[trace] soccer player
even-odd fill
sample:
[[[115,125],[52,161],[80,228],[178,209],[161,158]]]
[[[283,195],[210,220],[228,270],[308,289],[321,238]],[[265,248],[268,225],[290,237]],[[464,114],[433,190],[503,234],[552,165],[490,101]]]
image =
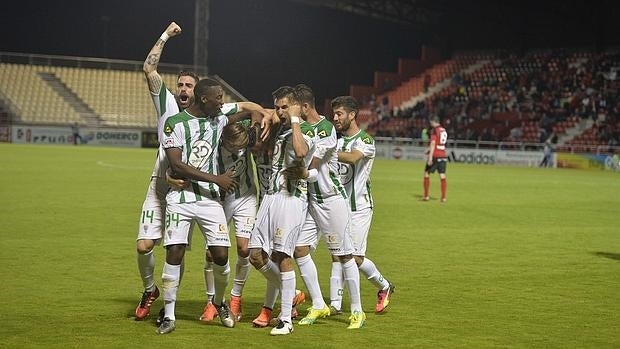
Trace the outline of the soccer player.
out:
[[[155,260],[153,253],[154,246],[159,243],[163,235],[164,226],[165,198],[168,188],[166,180],[166,172],[168,165],[163,148],[160,146],[148,189],[142,208],[137,239],[137,262],[139,271],[144,287],[144,291],[140,301],[135,310],[136,320],[142,320],[149,315],[152,304],[159,296],[159,290],[156,286],[153,276],[154,272]],[[169,91],[157,70],[157,66],[166,41],[171,38],[180,34],[182,29],[173,21],[161,35],[149,52],[143,67],[150,93],[158,115],[158,129],[161,130],[167,118],[190,106],[193,102],[194,96],[193,89],[199,78],[191,72],[182,72],[178,75],[176,89],[174,95]]]
[[[295,87],[302,106],[302,116],[314,129],[316,148],[313,154],[312,163],[310,167],[316,174],[304,169],[302,177],[308,180],[309,205],[308,210],[318,229],[324,236],[331,254],[341,265],[349,293],[351,305],[350,323],[347,329],[357,329],[363,327],[366,317],[362,309],[360,293],[359,271],[353,258],[354,248],[350,229],[351,215],[347,200],[347,194],[338,176],[338,166],[337,139],[334,127],[327,119],[316,111],[313,91],[306,85],[300,84]],[[310,257],[310,251],[318,239],[317,230],[312,231],[305,228],[297,243],[295,257],[313,303],[307,315],[299,321],[299,325],[309,325],[314,323],[318,318],[330,315],[330,308],[324,302],[319,285],[316,267]],[[298,174],[292,174],[294,178]]]
[[[268,281],[268,288],[281,288],[281,312],[277,325],[270,331],[271,335],[287,335],[293,331],[292,320],[292,308],[295,295],[295,273],[292,260],[296,242],[307,211],[307,184],[305,180],[290,179],[286,177],[286,168],[291,167],[308,167],[314,150],[313,129],[300,118],[301,108],[294,89],[284,86],[273,92],[277,112],[283,122],[276,137],[272,158],[272,172],[268,191],[263,198],[257,216],[256,224],[250,238],[250,260],[254,267],[262,273]],[[265,299],[265,305],[273,307],[274,300]]]
[[[166,259],[162,275],[162,286],[164,302],[164,318],[156,332],[160,334],[171,333],[175,328],[175,311],[176,296],[180,281],[180,266],[183,259],[186,247],[189,243],[192,223],[196,222],[204,236],[213,261],[213,270],[215,289],[213,302],[216,307],[222,324],[226,327],[234,327],[235,322],[224,299],[224,293],[227,286],[230,269],[228,262],[228,249],[230,244],[226,219],[221,202],[221,192],[233,192],[237,186],[233,169],[219,175],[218,161],[219,155],[218,147],[224,127],[229,123],[234,123],[248,117],[249,113],[236,113],[240,111],[257,111],[267,114],[259,105],[251,102],[229,103],[223,105],[223,90],[218,82],[210,79],[203,79],[194,86],[195,103],[187,109],[167,119],[160,137],[174,178],[185,178],[191,180],[190,185],[183,188],[170,190],[166,197],[166,232],[164,236],[164,245],[166,249]],[[263,126],[267,129],[269,120],[264,120]]]
[[[222,142],[220,148],[220,161],[219,165],[223,172],[231,169],[235,171],[235,180],[239,185],[233,193],[223,193],[224,200],[223,205],[227,222],[234,221],[237,251],[237,259],[233,286],[231,290],[230,309],[236,322],[240,321],[242,316],[242,291],[249,275],[249,252],[248,245],[250,234],[254,226],[257,202],[256,197],[256,188],[250,150],[250,139],[247,127],[252,131],[257,131],[253,135],[252,144],[261,136],[254,125],[250,126],[251,120],[230,124],[223,129]],[[200,319],[204,321],[211,321],[218,313],[211,299],[214,293],[212,258],[207,254],[205,269],[205,279],[207,287],[208,302]]]
[[[374,202],[372,197],[370,175],[375,156],[376,149],[373,138],[360,128],[355,121],[359,111],[359,105],[356,99],[350,96],[340,96],[332,100],[333,119],[336,130],[343,136],[338,139],[338,154],[340,178],[349,196],[349,203],[352,214],[351,232],[355,248],[354,257],[359,269],[378,290],[375,312],[380,315],[389,304],[391,296],[395,288],[382,274],[371,260],[365,256],[367,247],[367,240],[372,218]],[[330,291],[331,305],[336,313],[341,310],[342,273],[339,262],[332,263],[332,274],[330,280]]]
[[[429,133],[430,139],[430,143],[427,152],[427,160],[424,172],[424,179],[423,186],[424,190],[423,201],[429,201],[430,173],[438,171],[440,179],[441,195],[440,203],[446,202],[447,183],[446,178],[447,157],[446,146],[448,135],[445,129],[440,124],[439,116],[432,116],[429,122],[431,126],[431,129]]]

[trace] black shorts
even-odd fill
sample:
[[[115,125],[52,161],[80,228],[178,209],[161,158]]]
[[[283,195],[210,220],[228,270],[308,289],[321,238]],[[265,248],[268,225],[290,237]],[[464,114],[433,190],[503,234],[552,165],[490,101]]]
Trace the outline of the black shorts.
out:
[[[436,172],[437,170],[439,174],[445,174],[448,160],[447,158],[433,158],[432,163],[431,165],[426,164],[425,168],[425,172],[432,173]]]

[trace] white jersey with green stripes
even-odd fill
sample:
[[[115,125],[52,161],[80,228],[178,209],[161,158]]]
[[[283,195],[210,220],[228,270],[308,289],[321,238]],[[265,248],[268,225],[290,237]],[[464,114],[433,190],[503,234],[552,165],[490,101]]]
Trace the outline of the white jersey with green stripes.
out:
[[[160,134],[163,129],[165,121],[168,117],[178,114],[180,110],[174,95],[167,89],[165,84],[162,80],[162,84],[158,93],[156,94],[151,93],[152,100],[156,110],[158,119],[158,140],[161,142]],[[160,145],[157,155],[156,162],[152,173],[152,177],[165,178],[165,173],[168,167],[168,163],[165,157],[165,153],[163,149]]]
[[[218,148],[223,128],[228,124],[227,116],[237,112],[238,108],[237,103],[228,103],[223,106],[219,115],[214,117],[196,117],[190,114],[186,110],[166,119],[162,135],[162,145],[165,149],[172,148],[178,148],[182,150],[182,162],[194,167],[201,171],[215,175],[221,174],[218,164],[219,153]],[[180,190],[170,190],[166,198],[167,204],[180,203],[186,203],[200,201],[206,198],[215,199],[220,199],[219,187],[215,183],[192,180],[188,188]]]
[[[344,186],[341,183],[338,173],[337,138],[335,129],[332,123],[327,120],[324,116],[321,116],[321,120],[313,125],[314,133],[314,138],[316,145],[313,157],[320,159],[320,164],[317,170],[318,172],[317,181],[308,185],[308,190],[310,197],[320,203],[329,198],[335,196],[343,196],[346,200],[347,196]]]
[[[279,134],[276,139],[272,159],[272,169],[267,194],[271,194],[281,192],[307,200],[307,182],[304,180],[289,180],[282,173],[287,167],[300,166],[296,158],[292,143],[292,129],[289,128],[285,130],[281,129]],[[315,149],[314,134],[313,128],[306,122],[302,122],[300,125],[304,140],[308,146],[309,150],[306,156],[303,160],[303,166],[308,167],[312,159],[312,155]]]
[[[364,131],[360,130],[357,134],[347,137],[342,137],[338,139],[338,151],[351,152],[355,150],[359,151],[363,154],[362,158],[352,165],[344,163],[339,163],[339,172],[341,180],[344,185],[349,196],[351,211],[355,211],[370,207],[373,208],[373,202],[371,188],[370,174],[375,157],[376,149],[374,139]]]
[[[256,193],[256,186],[254,180],[254,176],[251,158],[251,154],[246,147],[234,153],[227,150],[224,146],[220,146],[220,155],[219,160],[220,172],[223,173],[229,170],[235,170],[235,180],[238,184],[234,193],[235,198],[239,198],[245,195],[249,192]],[[233,195],[232,193],[228,193],[225,195]]]
[[[259,193],[259,202],[261,202],[264,195],[268,193],[270,188],[272,174],[273,172],[272,161],[273,157],[266,152],[262,152],[258,154],[253,154],[254,160],[256,167],[257,176]]]

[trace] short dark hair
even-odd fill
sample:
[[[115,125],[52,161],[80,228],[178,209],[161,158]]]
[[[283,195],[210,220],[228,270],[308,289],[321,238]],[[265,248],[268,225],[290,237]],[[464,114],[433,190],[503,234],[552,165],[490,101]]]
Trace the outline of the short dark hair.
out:
[[[289,97],[293,97],[295,90],[290,86],[285,85],[278,88],[274,91],[272,92],[272,96],[274,100],[283,99],[281,98]]]
[[[195,85],[194,90],[194,95],[198,98],[207,94],[207,90],[212,87],[217,87],[222,85],[217,81],[209,78],[206,78],[201,80]]]
[[[311,88],[308,86],[304,84],[299,84],[295,86],[295,91],[296,99],[301,103],[308,103],[313,109],[315,106],[315,99],[314,94]]]
[[[357,100],[353,97],[351,96],[337,96],[339,97],[335,97],[331,102],[331,106],[333,110],[337,108],[342,107],[348,112],[346,113],[355,112],[356,116],[358,115],[359,111],[359,104]]]
[[[440,117],[436,115],[434,115],[429,118],[429,121],[434,122],[439,124],[440,122]]]
[[[178,73],[177,80],[177,82],[179,78],[183,76],[188,76],[192,77],[195,81],[195,85],[196,84],[200,81],[200,78],[194,72],[188,71],[182,71]]]

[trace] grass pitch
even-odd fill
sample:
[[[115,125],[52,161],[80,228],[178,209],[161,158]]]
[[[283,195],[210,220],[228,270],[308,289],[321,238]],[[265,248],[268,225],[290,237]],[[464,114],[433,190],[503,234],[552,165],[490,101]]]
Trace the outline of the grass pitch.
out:
[[[347,331],[347,315],[328,318],[308,327],[296,325],[291,336],[271,338],[267,329],[253,329],[249,323],[261,307],[265,282],[258,272],[252,271],[244,292],[244,318],[234,329],[198,322],[204,299],[202,236],[194,234],[194,249],[186,254],[186,269],[177,304],[177,330],[168,336],[155,335],[154,314],[146,321],[133,321],[133,311],[142,291],[135,258],[135,240],[138,218],[156,153],[151,149],[126,149],[0,144],[0,196],[2,203],[0,210],[0,348],[266,348],[270,347],[339,348],[620,348],[620,231],[617,224],[620,207],[620,175],[607,172],[448,164],[448,203],[438,203],[439,181],[436,175],[431,178],[432,201],[420,202],[423,163],[377,160],[372,175],[376,207],[367,255],[398,288],[385,315],[373,315],[376,289],[362,278],[362,302],[368,317],[364,330]],[[328,298],[329,258],[323,245],[315,255],[324,296]],[[161,273],[163,249],[156,248],[158,280]],[[161,307],[161,299],[155,302],[153,313]],[[298,276],[297,288],[305,289]]]

